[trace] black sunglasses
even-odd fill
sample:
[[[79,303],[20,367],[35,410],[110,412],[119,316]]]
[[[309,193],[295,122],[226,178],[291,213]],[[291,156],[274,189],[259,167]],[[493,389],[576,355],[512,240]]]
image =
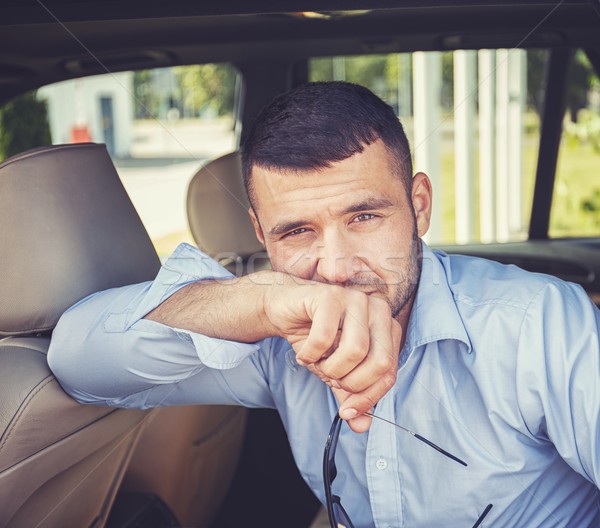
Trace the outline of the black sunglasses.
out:
[[[340,432],[343,421],[337,413],[333,420],[325,446],[323,461],[323,476],[327,510],[329,521],[331,528],[355,528],[348,514],[342,505],[340,497],[332,493],[332,484],[337,475],[337,468],[335,462],[335,456]],[[406,428],[395,423],[370,413],[364,413],[367,415],[395,426],[410,434],[417,439],[423,442],[447,457],[462,465],[467,466],[467,463],[455,456],[418,434]],[[493,505],[489,504],[475,523],[472,528],[478,528],[491,509]]]

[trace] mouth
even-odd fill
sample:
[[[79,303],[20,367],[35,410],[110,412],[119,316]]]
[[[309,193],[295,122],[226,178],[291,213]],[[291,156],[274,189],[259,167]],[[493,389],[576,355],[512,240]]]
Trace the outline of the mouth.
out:
[[[374,289],[371,287],[364,287],[362,288],[359,286],[352,285],[351,288],[361,292],[368,296],[374,296],[385,297],[385,293],[378,289]]]
[[[369,296],[374,295],[378,295],[385,296],[387,288],[385,288],[385,285],[375,280],[363,281],[348,281],[344,286],[361,292]]]
[[[375,289],[373,289],[372,285],[371,285],[349,284],[351,285],[346,285],[346,287],[354,290],[359,291],[367,295],[371,295],[377,293],[379,293],[379,290]]]

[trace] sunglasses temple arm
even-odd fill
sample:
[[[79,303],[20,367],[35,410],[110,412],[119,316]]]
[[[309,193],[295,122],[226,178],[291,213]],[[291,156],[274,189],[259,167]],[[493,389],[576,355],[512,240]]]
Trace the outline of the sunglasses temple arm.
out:
[[[397,427],[410,434],[419,440],[423,442],[439,452],[445,456],[457,462],[466,467],[467,463],[457,457],[446,451],[427,439],[409,429],[402,426],[396,423],[381,417],[369,412],[365,412],[364,414],[371,417],[385,422],[396,427]]]
[[[463,466],[467,466],[467,463],[457,457],[446,451],[427,439],[416,433],[413,433],[416,438],[421,441],[425,443],[447,457],[463,465]]]
[[[484,511],[476,522],[473,526],[472,528],[478,528],[481,524],[484,519],[492,508],[493,506],[492,504],[488,504]]]

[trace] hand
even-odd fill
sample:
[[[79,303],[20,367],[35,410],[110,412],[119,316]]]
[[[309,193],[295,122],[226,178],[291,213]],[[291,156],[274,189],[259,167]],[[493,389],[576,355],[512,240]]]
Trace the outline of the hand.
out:
[[[371,418],[361,414],[368,411],[390,390],[396,381],[397,361],[401,339],[401,328],[399,323],[391,317],[389,305],[385,300],[376,296],[369,296],[359,291],[278,274],[281,280],[268,290],[264,304],[265,315],[276,330],[276,334],[286,338],[295,351],[299,364],[304,365],[332,387],[340,405],[340,416],[348,421],[351,428],[357,432],[365,432],[370,425]]]

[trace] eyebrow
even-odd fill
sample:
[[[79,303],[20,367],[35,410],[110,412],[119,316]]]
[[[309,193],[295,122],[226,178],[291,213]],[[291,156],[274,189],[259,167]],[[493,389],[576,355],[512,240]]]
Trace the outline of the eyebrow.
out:
[[[386,198],[377,198],[373,197],[371,198],[367,198],[351,205],[341,211],[341,214],[344,215],[351,213],[388,208],[394,205],[392,201]]]
[[[300,220],[298,221],[286,222],[282,222],[275,225],[269,232],[270,236],[278,236],[294,230],[304,226],[309,222],[305,220]]]
[[[393,202],[386,198],[373,198],[375,197],[365,199],[350,205],[340,212],[341,215],[371,210],[383,209],[393,206]],[[299,220],[287,222],[285,221],[277,224],[269,231],[269,235],[274,236],[278,236],[302,227],[310,223],[310,220]]]

